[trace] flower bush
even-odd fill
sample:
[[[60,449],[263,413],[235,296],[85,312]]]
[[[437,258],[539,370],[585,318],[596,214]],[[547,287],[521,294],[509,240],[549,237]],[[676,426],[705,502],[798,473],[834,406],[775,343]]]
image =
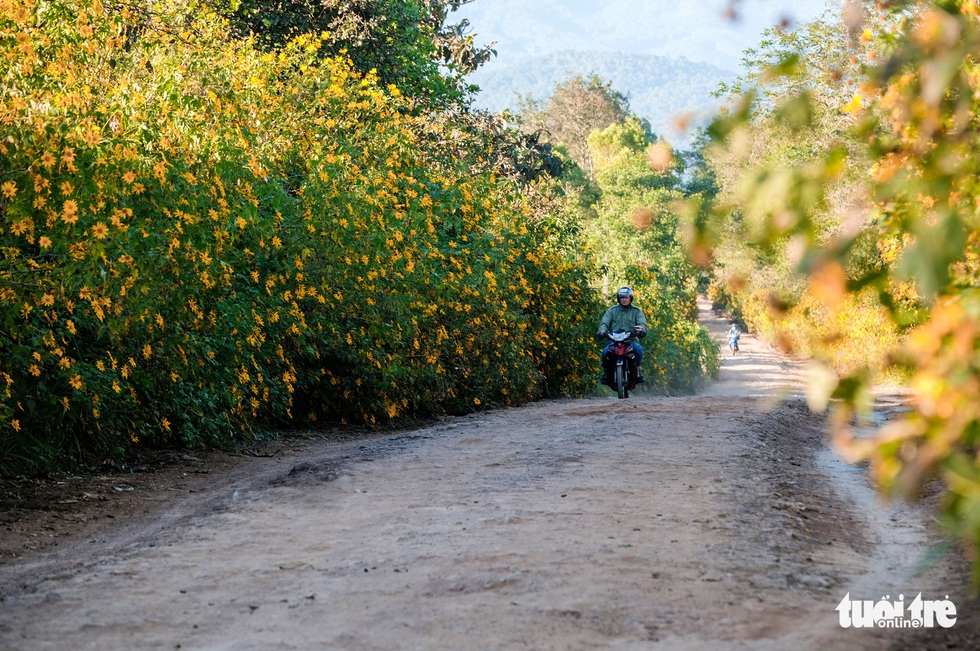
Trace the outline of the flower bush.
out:
[[[91,455],[119,454],[132,445],[224,445],[286,424],[321,420],[370,424],[404,416],[457,412],[557,395],[574,395],[591,387],[590,322],[599,307],[583,263],[550,246],[546,225],[531,219],[518,188],[488,172],[475,173],[443,145],[445,123],[423,114],[394,86],[383,87],[372,74],[358,74],[344,58],[318,58],[319,36],[300,36],[279,51],[263,52],[227,37],[227,25],[216,16],[174,1],[107,9],[93,0],[37,2],[10,0],[0,7],[3,136],[0,151],[0,471],[41,470]]]

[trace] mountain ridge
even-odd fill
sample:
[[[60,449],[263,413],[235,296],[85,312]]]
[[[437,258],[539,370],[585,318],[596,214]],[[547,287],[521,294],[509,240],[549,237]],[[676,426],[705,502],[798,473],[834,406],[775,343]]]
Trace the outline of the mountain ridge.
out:
[[[612,89],[629,97],[631,110],[640,117],[647,119],[656,133],[677,146],[689,145],[693,134],[676,130],[674,124],[680,120],[690,120],[692,129],[708,120],[720,102],[713,94],[722,83],[735,79],[737,73],[706,63],[692,61],[684,56],[669,56],[600,50],[569,50],[528,57],[518,63],[490,68],[481,68],[469,76],[468,81],[480,87],[473,102],[476,108],[499,112],[517,107],[518,98],[530,95],[535,101],[546,102],[554,92],[556,85],[576,76],[588,77],[594,73],[611,84]]]

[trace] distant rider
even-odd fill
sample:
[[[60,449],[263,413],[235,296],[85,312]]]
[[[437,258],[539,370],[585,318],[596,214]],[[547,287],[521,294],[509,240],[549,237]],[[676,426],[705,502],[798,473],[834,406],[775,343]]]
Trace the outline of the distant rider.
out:
[[[636,361],[638,381],[642,382],[644,378],[640,369],[644,350],[637,341],[647,335],[647,324],[642,310],[632,304],[634,295],[632,288],[623,285],[617,292],[617,305],[613,305],[605,312],[596,335],[600,340],[606,340],[607,333],[619,330],[630,332],[630,337],[626,340],[631,343],[636,355]],[[606,362],[613,345],[611,342],[605,348],[602,355],[603,384],[608,380],[605,376]]]
[[[730,344],[730,346],[737,347],[740,335],[740,331],[736,323],[732,322],[731,328],[728,332],[728,336]]]

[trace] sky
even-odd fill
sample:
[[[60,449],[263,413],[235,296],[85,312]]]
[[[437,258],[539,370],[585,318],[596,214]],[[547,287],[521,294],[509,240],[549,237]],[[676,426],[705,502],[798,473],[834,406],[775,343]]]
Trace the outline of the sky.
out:
[[[836,10],[839,0],[475,0],[449,16],[450,23],[464,17],[469,20],[478,46],[496,41],[497,57],[486,64],[487,68],[510,65],[523,58],[565,50],[626,52],[685,58],[737,71],[742,52],[758,43],[764,30],[786,19],[803,23],[830,9]]]

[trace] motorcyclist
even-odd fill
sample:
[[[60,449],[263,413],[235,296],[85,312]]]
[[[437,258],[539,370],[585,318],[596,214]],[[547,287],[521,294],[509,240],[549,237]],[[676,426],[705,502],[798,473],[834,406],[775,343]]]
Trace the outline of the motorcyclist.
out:
[[[637,340],[647,335],[647,325],[644,314],[641,309],[633,305],[634,293],[630,287],[624,286],[617,291],[617,304],[610,307],[605,313],[596,334],[597,338],[607,340],[607,333],[618,330],[627,331],[631,333],[627,341],[631,343],[636,355],[637,378],[640,383],[644,380],[640,367],[644,350]],[[606,362],[613,345],[609,343],[605,348],[602,354],[602,383],[606,383]]]
[[[730,329],[728,333],[729,340],[737,343],[738,339],[740,335],[740,331],[735,321],[733,321]]]
[[[740,331],[735,321],[733,321],[727,334],[730,348],[733,354],[739,350],[739,346],[738,344],[740,335]]]

